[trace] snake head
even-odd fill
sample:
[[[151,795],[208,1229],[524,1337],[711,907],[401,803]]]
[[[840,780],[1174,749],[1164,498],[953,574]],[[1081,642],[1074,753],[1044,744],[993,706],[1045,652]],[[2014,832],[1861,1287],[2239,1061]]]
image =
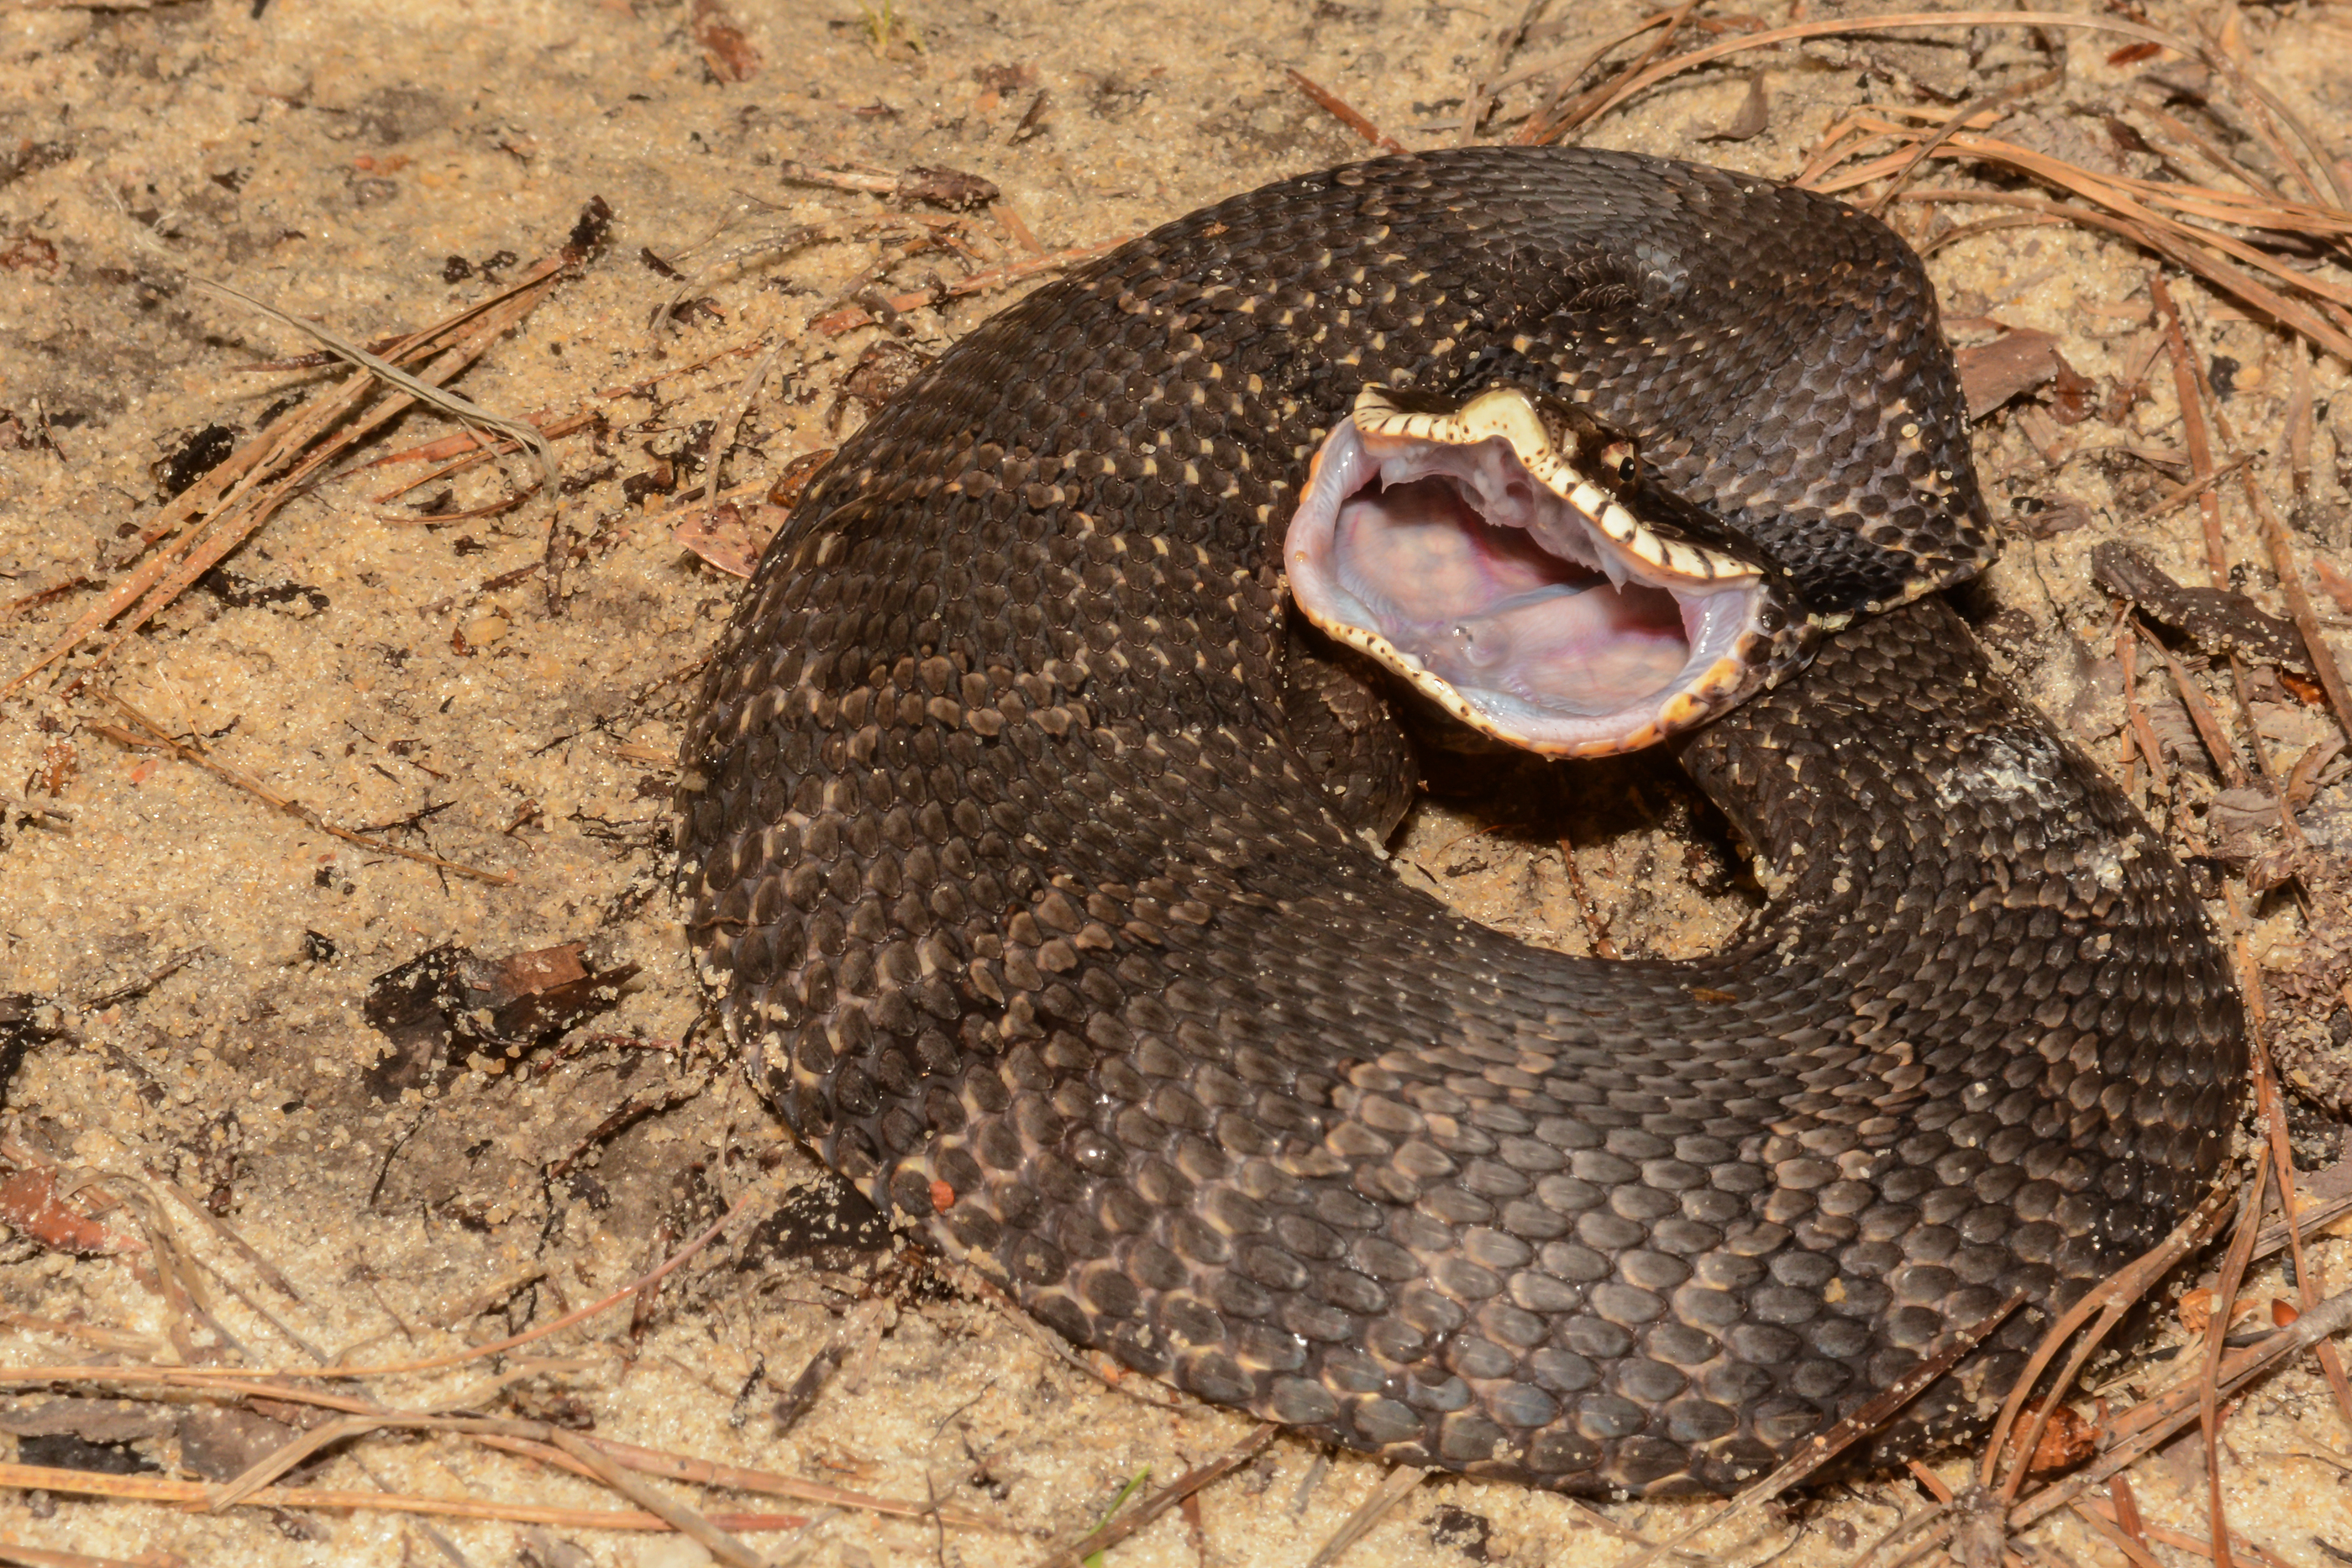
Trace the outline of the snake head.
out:
[[[1796,665],[1813,633],[1775,568],[1700,510],[1650,479],[1631,440],[1570,403],[1502,386],[1460,401],[1368,387],[1320,446],[1285,539],[1284,560],[1295,601],[1318,628],[1375,658],[1475,730],[1549,756],[1595,756],[1639,748],[1712,719]]]

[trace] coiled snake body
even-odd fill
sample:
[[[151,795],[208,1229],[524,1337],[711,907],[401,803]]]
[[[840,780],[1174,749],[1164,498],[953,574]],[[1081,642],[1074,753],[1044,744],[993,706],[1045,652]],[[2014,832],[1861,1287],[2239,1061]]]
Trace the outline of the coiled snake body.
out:
[[[1053,1329],[1202,1396],[1393,1458],[1582,1491],[1733,1490],[2023,1288],[2046,1310],[2155,1240],[2200,1195],[2221,1160],[2245,1059],[2239,1004],[2179,868],[2099,771],[1989,671],[1958,618],[1922,594],[1979,570],[1991,550],[1930,291],[1916,259],[1886,229],[1828,200],[1716,171],[1601,152],[1472,149],[1345,168],[1234,198],[1142,237],[975,329],[843,448],[769,551],[709,674],[679,799],[692,934],[756,1078],[829,1165],[991,1274]],[[1727,952],[1698,961],[1594,962],[1536,949],[1458,917],[1395,879],[1362,839],[1394,819],[1360,780],[1402,756],[1362,687],[1286,617],[1281,546],[1316,448],[1368,385],[1446,398],[1515,385],[1588,409],[1765,572],[1785,603],[1771,674],[1820,636],[1811,664],[1678,742],[1684,765],[1745,838],[1770,901]],[[1913,1441],[2007,1386],[2040,1325],[2025,1312],[1912,1408],[1889,1442]]]

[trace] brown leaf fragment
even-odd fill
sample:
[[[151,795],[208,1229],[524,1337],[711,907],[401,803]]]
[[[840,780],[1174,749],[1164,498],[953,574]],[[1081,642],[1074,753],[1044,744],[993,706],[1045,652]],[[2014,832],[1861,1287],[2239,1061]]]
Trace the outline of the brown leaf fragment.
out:
[[[624,985],[639,972],[636,964],[610,965],[587,943],[573,944],[488,959],[454,944],[435,948],[373,978],[362,1010],[368,1022],[393,1041],[393,1055],[368,1070],[367,1082],[378,1094],[398,1095],[399,1090],[422,1083],[454,1043],[521,1043],[562,1032],[614,1006]]]
[[[0,1183],[0,1222],[50,1249],[82,1256],[105,1256],[142,1249],[138,1242],[121,1236],[74,1209],[57,1192],[55,1173],[39,1168],[17,1171]]]
[[[1748,93],[1730,120],[1719,128],[1702,133],[1698,139],[1706,141],[1745,141],[1762,132],[1769,123],[1769,101],[1761,72],[1750,74],[1748,79]]]
[[[229,1407],[206,1406],[189,1410],[178,1424],[182,1462],[186,1469],[211,1481],[225,1482],[235,1479],[299,1435],[295,1427],[245,1410]]]
[[[2085,502],[2069,496],[2054,493],[2039,497],[2019,497],[2011,502],[2011,510],[2018,526],[2033,539],[2047,539],[2078,529],[2095,520],[2093,512]]]
[[[929,364],[928,357],[892,340],[885,339],[867,346],[842,384],[842,394],[877,411],[908,385]]]
[[[2284,792],[2285,800],[2291,810],[2300,810],[2314,799],[2320,786],[2320,780],[2328,765],[2346,744],[2341,735],[2330,735],[2308,747],[2293,766]]]
[[[37,270],[53,274],[60,270],[59,252],[54,243],[36,235],[25,234],[14,237],[0,245],[0,267],[12,271]]]
[[[1036,79],[1034,68],[1025,64],[977,65],[971,71],[972,78],[984,89],[1002,93],[1034,85]]]
[[[951,170],[917,165],[908,167],[898,183],[897,194],[902,197],[952,211],[969,211],[995,201],[1000,193],[998,186],[982,177]]]
[[[1956,357],[1970,420],[1979,420],[2018,396],[2050,386],[2053,415],[2063,423],[2077,423],[2090,413],[2092,384],[2073,369],[2058,352],[2054,335],[2031,329],[2014,329],[1989,343],[1959,350]]]
[[[689,516],[672,528],[673,540],[719,571],[740,579],[749,578],[768,541],[778,532],[790,515],[789,508],[762,503],[753,505],[748,512],[732,502]]]
[[[2090,557],[2095,581],[2114,596],[2137,604],[2155,622],[2189,639],[2211,655],[2237,654],[2255,663],[2278,664],[2305,674],[2312,667],[2299,634],[2292,623],[2262,611],[2248,596],[2231,590],[2184,587],[2126,544],[2110,540],[2095,547]]]
[[[157,1437],[173,1429],[176,1416],[171,1407],[139,1400],[70,1397],[0,1402],[0,1431],[19,1437],[69,1436],[95,1444],[119,1444]]]
[[[2067,1469],[2086,1460],[2096,1452],[2101,1434],[2100,1425],[2063,1403],[2053,1412],[2039,1438],[2026,1468],[2029,1474],[2042,1474]],[[2026,1405],[2013,1427],[2005,1451],[2012,1459],[2032,1427],[2032,1418],[2038,1415],[2039,1403]]]
[[[793,457],[767,491],[766,499],[769,504],[789,509],[796,505],[807,486],[834,455],[834,448],[822,448]]]
[[[761,57],[740,25],[717,0],[693,0],[689,9],[688,28],[715,76],[722,82],[744,82],[758,75],[762,64]]]

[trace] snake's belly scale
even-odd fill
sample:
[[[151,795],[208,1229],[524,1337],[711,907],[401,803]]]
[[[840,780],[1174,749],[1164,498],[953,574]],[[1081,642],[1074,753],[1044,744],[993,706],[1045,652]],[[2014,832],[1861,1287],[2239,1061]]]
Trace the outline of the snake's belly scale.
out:
[[[976,329],[843,448],[765,558],[708,676],[679,801],[691,932],[755,1078],[830,1166],[993,1277],[1055,1330],[1204,1397],[1393,1458],[1584,1491],[1728,1490],[1757,1476],[2021,1288],[2045,1310],[2159,1238],[2219,1169],[2239,1101],[2244,1032],[2227,973],[2179,867],[2110,782],[1990,672],[1958,617],[1920,594],[1978,570],[1992,549],[1926,278],[1892,234],[1832,202],[1736,175],[1614,153],[1478,149],[1355,166],[1234,198],[1139,240]],[[1276,548],[1317,443],[1367,383],[1449,392],[1489,383],[1541,386],[1632,434],[1666,482],[1769,552],[1822,626],[1837,627],[1810,667],[1680,743],[1683,762],[1753,851],[1770,903],[1726,953],[1701,961],[1599,963],[1538,950],[1455,916],[1389,874],[1309,755]],[[2013,1377],[2042,1319],[2025,1312],[1908,1412],[1891,1444],[1959,1420]]]

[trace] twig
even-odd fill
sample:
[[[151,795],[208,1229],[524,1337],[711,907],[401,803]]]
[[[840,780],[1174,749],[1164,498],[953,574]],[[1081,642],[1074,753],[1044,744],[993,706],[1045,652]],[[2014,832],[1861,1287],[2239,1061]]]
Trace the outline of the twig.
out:
[[[952,1527],[1014,1533],[1013,1527],[972,1509],[873,1495],[771,1472],[719,1463],[593,1437],[583,1439],[630,1470],[692,1484],[778,1496],[830,1507],[911,1519],[934,1518]],[[479,1438],[499,1447],[498,1438]]]
[[[411,1375],[501,1355],[569,1328],[635,1298],[639,1291],[659,1282],[701,1251],[751,1205],[762,1190],[754,1185],[710,1227],[652,1270],[603,1298],[545,1323],[499,1341],[411,1362],[351,1367],[305,1368],[226,1368],[198,1366],[101,1365],[0,1367],[0,1385],[64,1380],[82,1380],[187,1386],[240,1385],[273,1378],[310,1378],[327,1376],[348,1379]],[[378,1408],[363,1401],[334,1406],[365,1414]],[[273,1398],[297,1396],[266,1385],[257,1390]]]
[[[630,1531],[668,1531],[675,1527],[649,1511],[568,1508],[392,1493],[301,1488],[268,1488],[242,1500],[241,1506],[282,1509],[373,1511],[551,1525],[567,1528]],[[77,1469],[9,1463],[0,1465],[0,1487],[185,1504],[205,1502],[209,1484],[140,1475],[116,1475]],[[709,1516],[712,1524],[740,1532],[798,1529],[807,1519],[801,1514],[719,1514]]]
[[[2011,1512],[2011,1526],[2021,1531],[2123,1469],[2196,1419],[2205,1379],[2193,1374],[2158,1396],[2144,1402],[2109,1422],[2111,1447],[2084,1468],[2022,1500]],[[2288,1326],[2224,1361],[2220,1393],[2225,1398],[2283,1362],[2352,1326],[2352,1290],[2327,1299]]]
[[[2229,1249],[2225,1255],[2215,1287],[2212,1316],[2207,1326],[2199,1393],[2199,1421],[2205,1446],[2209,1519],[2216,1568],[2231,1568],[2226,1525],[2226,1504],[2221,1491],[2220,1438],[2221,1364],[2237,1292],[2244,1275],[2260,1226],[2260,1217],[2270,1163],[2266,1155],[2257,1159]]]
[[[2223,480],[2247,468],[2255,459],[2256,454],[2246,454],[2168,491],[2140,514],[2139,522],[2143,525],[2154,521],[2202,495]]]
[[[1123,237],[1045,255],[938,285],[929,289],[887,297],[885,302],[891,310],[903,312],[935,306],[944,301],[1008,286],[1040,273],[1061,270],[1109,251],[1131,236]],[[852,306],[835,311],[811,323],[811,329],[833,337],[871,323],[877,319],[862,307]]]
[[[1473,79],[1464,99],[1463,116],[1458,139],[1461,145],[1467,145],[1474,140],[1495,99],[1496,89],[1490,83],[1540,13],[1549,0],[1528,0],[1517,18],[1497,30],[1495,48],[1486,69]]]
[[[756,364],[744,382],[727,415],[714,434],[704,480],[699,491],[704,504],[709,504],[718,488],[722,464],[749,408],[793,334],[781,335]]]
[[[2287,1239],[2299,1311],[2309,1312],[2322,1298],[2321,1260],[2306,1252],[2297,1211],[2301,1207],[2296,1187],[2291,1140],[2280,1086],[2271,1061],[2268,1007],[2260,967],[2243,934],[2234,942],[2242,993],[2246,1000],[2258,1106],[2267,1135],[2271,1160],[2280,1180],[2279,1209]],[[2352,1387],[2334,1343],[2322,1341],[2315,1352],[2347,1429],[2352,1431]],[[2233,892],[2225,886],[2231,915],[2242,926],[2242,918]]]
[[[1594,956],[1607,960],[1617,960],[1622,956],[1609,933],[1608,924],[1599,917],[1588,893],[1577,862],[1574,842],[1562,831],[1558,841],[1572,897],[1577,905]]]
[[[172,552],[159,552],[122,580],[18,674],[0,686],[4,696],[76,650],[108,624],[121,622],[102,659],[262,526],[339,454],[415,403],[406,394],[380,400],[360,413],[378,387],[372,379],[354,378],[351,384],[275,422],[221,466],[237,476],[235,486],[209,475],[151,523],[141,538],[141,549],[160,539],[194,513],[182,504],[200,493],[211,497],[204,523]],[[409,339],[398,354],[420,353],[463,324],[470,326],[424,374],[427,380],[446,381],[470,365],[531,311],[568,267],[565,257],[544,258],[496,298],[497,308],[474,307]],[[265,484],[257,476],[282,462],[293,465]],[[331,430],[336,439],[321,450],[300,454]]]
[[[1906,192],[1901,200],[2000,204],[2060,215],[2074,223],[2116,234],[2193,273],[2304,335],[2308,340],[2343,357],[2352,360],[2352,335],[2336,329],[2306,308],[2263,284],[2241,269],[2155,227],[2084,206],[2009,192],[1943,188],[1929,192]],[[2166,226],[2179,235],[2220,241],[2210,231],[2175,225]]]
[[[2202,694],[2198,691],[2179,662],[2146,626],[2135,622],[2135,628],[2166,666],[2194,728],[2231,787],[2242,786],[2248,780],[2245,771]]]
[[[313,337],[335,353],[412,397],[467,423],[499,430],[529,448],[540,466],[545,486],[552,496],[560,485],[560,465],[552,446],[541,432],[525,421],[496,414],[457,393],[423,381],[320,324],[303,319],[229,286],[192,275],[187,281],[194,287],[242,304],[286,326]]]
[[[1644,1568],[1663,1553],[1681,1548],[1702,1532],[1720,1525],[1805,1479],[1854,1442],[1873,1435],[1922,1391],[1953,1369],[2027,1300],[2027,1292],[2021,1288],[1981,1321],[1956,1333],[1950,1343],[1910,1369],[1854,1413],[1806,1441],[1789,1459],[1713,1513],[1702,1516],[1672,1537],[1639,1552],[1616,1568]]]
[[[2056,83],[2065,75],[2063,55],[2059,65],[2009,88],[1971,99],[1947,118],[1937,131],[1917,145],[1909,160],[1895,174],[1889,183],[1864,210],[1873,216],[1880,216],[1914,173],[1940,148],[1979,114],[1990,114],[1986,130],[1997,124],[2009,105]]]
[[[132,1558],[96,1556],[77,1552],[26,1546],[0,1538],[0,1563],[28,1568],[187,1568],[186,1559],[168,1552],[142,1552]]]
[[[2301,636],[2331,708],[2347,737],[2352,737],[2352,695],[2322,631],[2316,612],[2305,591],[2289,532],[2250,469],[2243,476],[2244,489],[2254,509],[2288,611]]]
[[[173,955],[159,967],[146,975],[106,992],[91,997],[81,1004],[84,1011],[98,1012],[145,994],[209,949],[200,944]]]
[[[1641,54],[1616,74],[1572,100],[1557,94],[1522,125],[1512,140],[1516,145],[1535,145],[1555,141],[1600,115],[1619,81],[1648,67],[1678,37],[1681,27],[1701,0],[1683,0],[1681,4],[1655,17],[1659,35],[1645,47]],[[1619,41],[1628,41],[1644,28],[1637,26]]]
[[[766,1559],[701,1513],[667,1497],[656,1489],[622,1469],[599,1449],[571,1432],[551,1427],[548,1435],[554,1445],[593,1470],[607,1486],[698,1542],[730,1568],[766,1568]]]
[[[1035,1568],[1078,1568],[1084,1560],[1126,1540],[1205,1488],[1250,1460],[1270,1444],[1280,1429],[1269,1423],[1260,1425],[1242,1442],[1215,1459],[1189,1470],[1134,1508],[1117,1514],[1069,1545],[1048,1552]]]
[[[1294,68],[1286,68],[1286,75],[1305,96],[1367,141],[1391,154],[1403,154],[1409,150],[1379,129],[1373,122],[1337,95]]]
[[[2116,653],[2121,673],[2127,723],[2126,732],[2134,740],[2149,770],[2151,797],[2170,798],[2169,779],[2159,746],[2147,718],[2137,697],[2137,636],[2131,627],[2119,627],[2116,638]],[[2130,615],[2129,606],[2125,606],[2125,616]]]
[[[1997,1478],[2000,1458],[2014,1450],[2018,1463],[1999,1491],[2004,1502],[2014,1499],[2027,1474],[2045,1426],[2088,1358],[2148,1289],[2189,1252],[2203,1243],[2231,1207],[2229,1187],[2217,1183],[2202,1201],[2153,1248],[2111,1275],[2057,1318],[2011,1388],[1992,1428],[1979,1469],[1979,1487],[1990,1489]],[[2074,1338],[2096,1311],[2098,1320],[2082,1335],[2022,1441],[2012,1445],[2007,1438],[2027,1399],[2058,1351]]]
[[[511,885],[516,879],[514,873],[483,870],[335,826],[310,807],[273,791],[256,779],[175,740],[156,723],[118,695],[109,690],[99,695],[149,733],[154,743],[171,751],[179,759],[190,763],[321,832],[372,852],[389,854],[493,885]]]
[[[0,805],[31,818],[61,825],[70,825],[74,819],[72,810],[11,791],[0,790]]]
[[[2197,376],[2177,308],[2159,271],[2149,273],[2150,295],[2159,315],[2173,371],[2177,398],[2194,474],[2200,478],[2214,473],[2211,446]],[[2213,586],[2226,589],[2230,584],[2217,497],[2210,486],[2199,493],[2207,564]]]
[[[1391,1471],[1376,1488],[1308,1561],[1305,1568],[1328,1568],[1432,1472],[1426,1469],[1400,1467]]]

